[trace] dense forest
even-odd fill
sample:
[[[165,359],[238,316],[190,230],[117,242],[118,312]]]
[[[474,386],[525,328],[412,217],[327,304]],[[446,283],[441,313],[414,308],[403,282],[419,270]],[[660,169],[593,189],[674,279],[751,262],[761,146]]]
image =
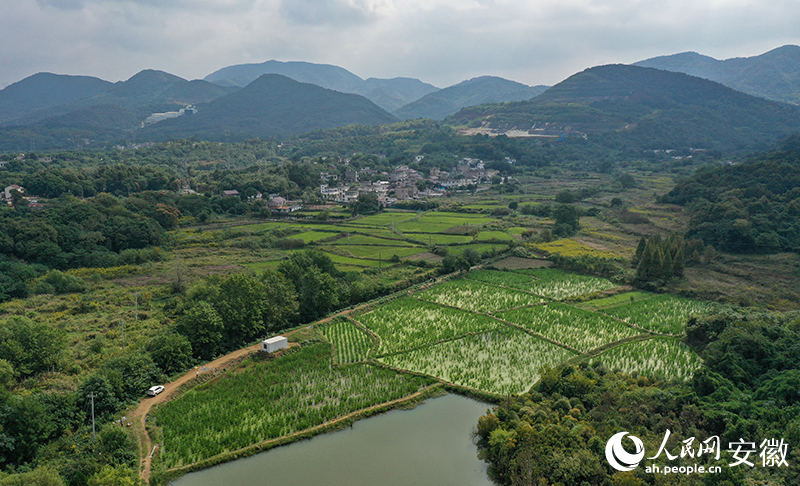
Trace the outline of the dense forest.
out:
[[[689,320],[686,341],[703,357],[704,365],[688,383],[671,381],[667,375],[653,379],[616,372],[598,363],[548,369],[530,393],[508,398],[493,411],[481,417],[477,425],[480,453],[490,464],[490,476],[502,485],[554,484],[579,485],[713,484],[730,486],[752,484],[795,484],[800,480],[799,451],[791,446],[800,440],[800,429],[797,380],[800,375],[797,352],[800,347],[800,314],[781,314],[728,310],[712,316]],[[617,472],[603,458],[607,440],[623,430],[642,440],[647,458],[659,456],[628,472]],[[722,465],[719,473],[702,475],[663,474],[664,466]],[[700,453],[711,438],[718,438],[720,457],[715,457],[713,448]],[[790,447],[774,446],[774,457],[764,453],[772,440]],[[653,463],[661,466],[661,474],[646,470]],[[733,467],[742,456],[750,461]],[[746,442],[738,455],[736,443]]]
[[[687,236],[702,239],[705,243],[727,252],[744,253],[770,253],[782,251],[797,251],[800,247],[800,136],[794,135],[784,142],[778,150],[760,155],[742,163],[731,165],[711,166],[700,169],[691,177],[679,182],[675,188],[661,198],[663,202],[686,205],[691,215]]]

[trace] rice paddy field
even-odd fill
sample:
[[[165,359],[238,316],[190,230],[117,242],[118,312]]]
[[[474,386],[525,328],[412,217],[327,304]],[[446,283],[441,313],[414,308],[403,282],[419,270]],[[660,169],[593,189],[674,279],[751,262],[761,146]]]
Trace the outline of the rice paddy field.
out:
[[[600,362],[612,371],[617,370],[627,373],[635,372],[645,376],[659,378],[668,378],[687,381],[703,362],[689,347],[675,338],[653,338],[648,340],[628,343],[615,347],[590,360],[591,363]]]
[[[425,347],[406,353],[383,357],[381,361],[391,366],[437,377],[451,383],[500,395],[524,393],[540,378],[538,373],[542,366],[553,366],[578,354],[514,328],[506,327],[492,331]]]
[[[612,318],[559,303],[550,303],[544,305],[501,312],[496,315],[507,321],[518,325],[546,338],[583,353],[587,353],[597,348],[640,335],[642,332]]]
[[[469,279],[459,279],[444,283],[416,295],[418,298],[447,306],[459,308],[475,312],[485,313],[522,306],[528,306],[545,302],[542,298],[531,294],[516,290],[497,286]]]
[[[705,313],[711,308],[711,304],[667,294],[661,294],[652,296],[643,300],[637,300],[601,310],[604,313],[652,332],[676,335],[683,332],[685,323],[692,314],[697,315]]]

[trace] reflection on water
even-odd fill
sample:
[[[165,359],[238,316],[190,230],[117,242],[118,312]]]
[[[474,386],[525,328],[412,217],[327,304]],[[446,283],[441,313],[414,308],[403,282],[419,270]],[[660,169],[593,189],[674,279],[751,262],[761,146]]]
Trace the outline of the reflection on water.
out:
[[[490,486],[483,463],[476,456],[477,451],[470,434],[480,417],[490,405],[456,395],[448,395],[443,397],[432,399],[412,410],[398,410],[357,422],[351,428],[271,450],[257,455],[187,475],[174,482],[170,486],[280,485],[349,486],[426,486]]]

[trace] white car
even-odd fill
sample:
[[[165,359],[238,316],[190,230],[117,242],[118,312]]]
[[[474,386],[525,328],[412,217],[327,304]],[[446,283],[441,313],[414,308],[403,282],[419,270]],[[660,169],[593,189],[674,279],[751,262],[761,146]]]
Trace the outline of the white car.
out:
[[[155,396],[164,391],[165,387],[161,385],[157,385],[152,387],[148,390],[148,396]]]

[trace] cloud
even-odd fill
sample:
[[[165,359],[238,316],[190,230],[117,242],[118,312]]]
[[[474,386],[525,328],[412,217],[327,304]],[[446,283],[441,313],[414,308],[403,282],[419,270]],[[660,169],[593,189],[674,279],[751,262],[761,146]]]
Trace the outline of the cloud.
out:
[[[645,0],[126,0],[14,0],[0,4],[0,30],[5,34],[0,49],[0,83],[10,83],[40,71],[92,75],[113,81],[126,79],[144,68],[161,69],[186,78],[199,78],[227,65],[276,59],[285,61],[298,60],[339,65],[363,77],[411,76],[443,87],[482,74],[498,75],[529,84],[554,84],[576,72],[598,64],[635,61],[690,50],[718,58],[756,55],[784,44],[800,44],[800,3],[783,0],[664,0],[658,3]]]

